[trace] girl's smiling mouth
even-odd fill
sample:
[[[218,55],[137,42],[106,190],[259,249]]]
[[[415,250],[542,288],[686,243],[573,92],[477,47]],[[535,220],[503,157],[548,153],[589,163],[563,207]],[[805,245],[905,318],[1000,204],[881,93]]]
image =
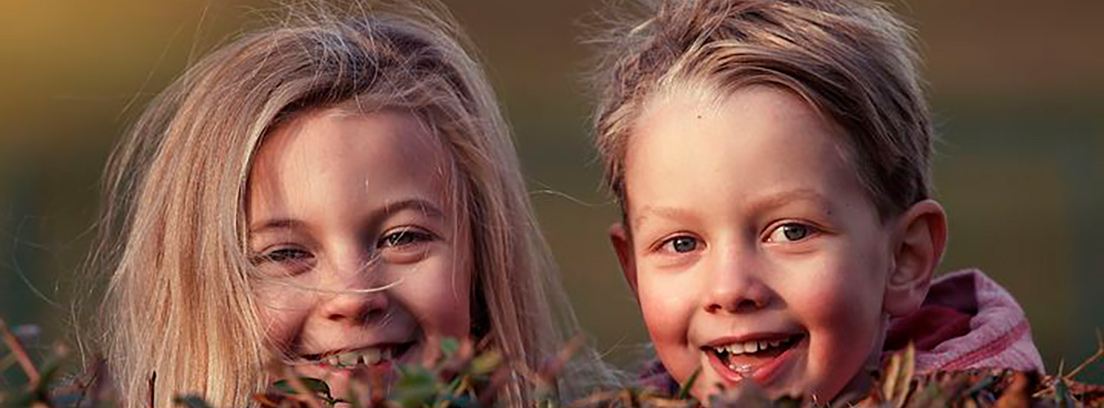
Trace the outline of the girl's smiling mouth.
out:
[[[702,348],[714,370],[724,379],[731,384],[750,378],[760,385],[765,385],[771,382],[783,366],[794,357],[795,350],[807,346],[807,336],[804,332],[796,334],[768,334],[745,336],[740,340],[722,339]]]
[[[301,357],[301,365],[314,365],[327,370],[354,370],[358,368],[369,368],[389,365],[396,361],[404,361],[408,352],[415,346],[416,342],[409,342],[405,343],[395,343],[379,344],[367,347],[339,349],[316,354],[308,354]]]

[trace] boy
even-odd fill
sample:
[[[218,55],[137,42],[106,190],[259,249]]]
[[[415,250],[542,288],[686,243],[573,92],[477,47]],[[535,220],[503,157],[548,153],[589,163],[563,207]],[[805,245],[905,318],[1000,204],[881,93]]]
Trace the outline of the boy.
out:
[[[879,366],[884,352],[916,343],[918,372],[985,367],[1043,370],[1022,311],[1004,290],[975,270],[931,280],[946,243],[946,216],[941,206],[930,198],[931,126],[905,27],[880,6],[859,1],[825,0],[692,0],[663,2],[652,16],[613,37],[596,117],[597,145],[606,163],[607,181],[622,205],[623,219],[609,233],[624,273],[636,295],[662,367],[648,381],[671,379],[683,384],[698,369],[702,371],[691,392],[703,402],[719,388],[751,379],[773,394],[798,394],[826,402],[863,389],[868,373]]]

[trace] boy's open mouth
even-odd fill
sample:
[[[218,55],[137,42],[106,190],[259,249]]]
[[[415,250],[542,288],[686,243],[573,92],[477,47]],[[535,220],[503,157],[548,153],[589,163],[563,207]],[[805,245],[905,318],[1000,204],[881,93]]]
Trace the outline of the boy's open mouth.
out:
[[[734,380],[739,380],[750,376],[761,383],[769,377],[780,363],[779,358],[805,338],[805,334],[791,334],[789,335],[774,335],[750,340],[703,347],[717,371],[725,377]]]
[[[398,344],[385,344],[354,349],[340,349],[318,354],[303,355],[303,359],[309,364],[316,364],[326,369],[349,370],[372,367],[389,363],[402,359],[415,343],[410,342]]]

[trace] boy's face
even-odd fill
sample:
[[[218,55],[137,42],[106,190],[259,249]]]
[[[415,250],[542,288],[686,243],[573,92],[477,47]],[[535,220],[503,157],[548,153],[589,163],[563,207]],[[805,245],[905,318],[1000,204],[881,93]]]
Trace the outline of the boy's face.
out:
[[[864,366],[878,361],[882,341],[886,279],[894,265],[892,229],[879,220],[842,143],[842,130],[822,118],[796,95],[772,88],[748,86],[718,103],[677,91],[654,98],[638,122],[626,155],[625,183],[629,232],[616,225],[610,232],[626,274],[637,293],[647,327],[658,354],[668,371],[682,384],[698,367],[702,369],[692,393],[704,402],[720,383],[729,387],[749,377],[772,394],[814,395],[822,401],[835,397]]]

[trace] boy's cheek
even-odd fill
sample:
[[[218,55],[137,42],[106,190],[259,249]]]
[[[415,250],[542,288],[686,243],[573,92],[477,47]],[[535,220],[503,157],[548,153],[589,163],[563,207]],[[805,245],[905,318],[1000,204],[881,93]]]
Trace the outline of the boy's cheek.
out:
[[[640,275],[638,295],[642,314],[650,337],[656,349],[657,354],[670,374],[678,381],[683,381],[699,364],[696,353],[692,351],[688,339],[690,322],[693,316],[695,296],[685,287],[680,286],[678,280],[666,279],[656,279],[645,272]]]
[[[880,335],[880,309],[876,303],[872,303],[862,295],[852,292],[853,297],[848,298],[848,292],[842,290],[836,293],[827,294],[818,301],[810,302],[809,318],[811,339],[808,371],[809,391],[816,393],[823,397],[832,397],[856,375],[860,374],[866,361],[874,354],[880,355],[879,345],[875,344]]]

